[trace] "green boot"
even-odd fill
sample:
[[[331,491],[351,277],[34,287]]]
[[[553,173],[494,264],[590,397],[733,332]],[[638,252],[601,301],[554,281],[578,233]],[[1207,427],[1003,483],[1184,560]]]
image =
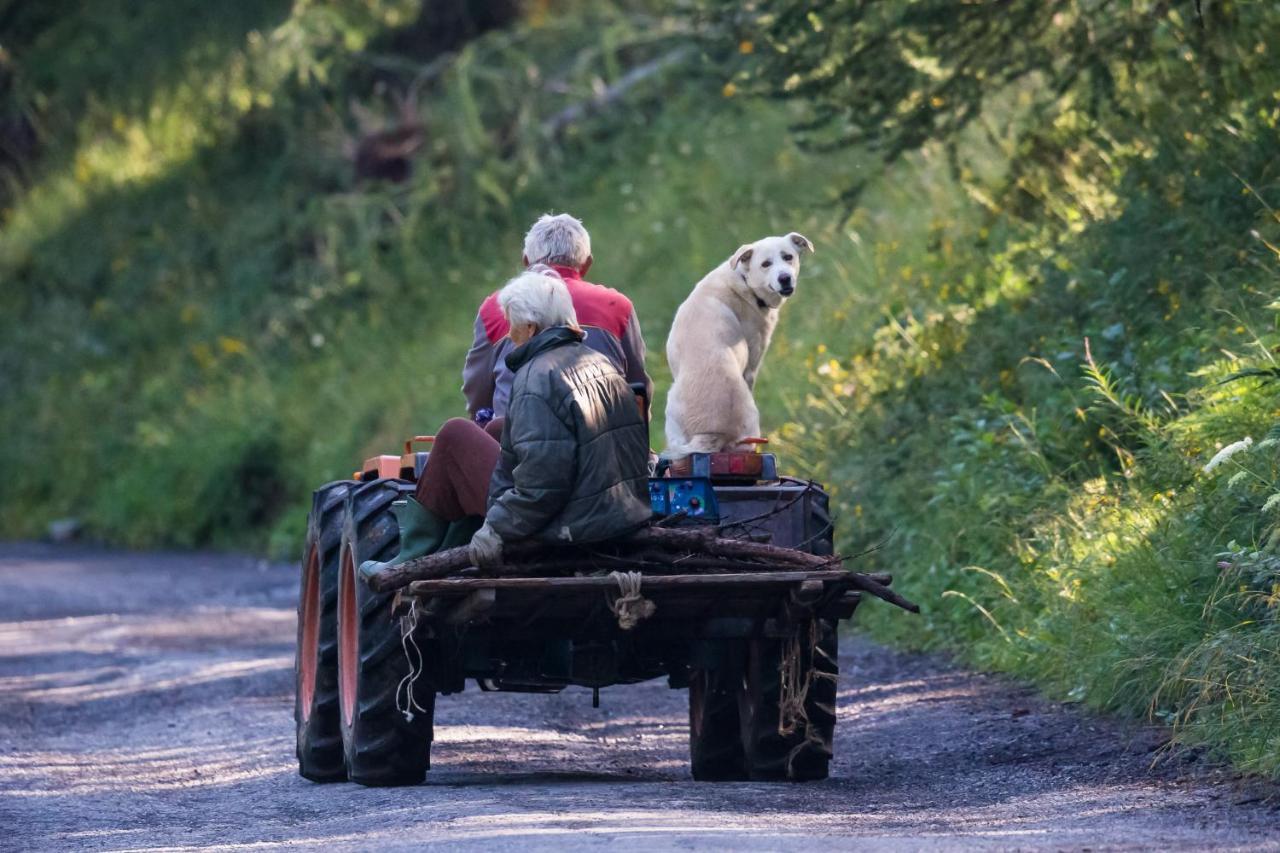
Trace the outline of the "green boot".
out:
[[[469,544],[474,534],[484,523],[484,516],[467,516],[457,521],[451,522],[439,550],[444,550]]]
[[[359,566],[358,574],[365,582],[388,567],[395,566],[416,558],[434,553],[441,549],[450,530],[453,525],[426,509],[411,496],[392,504],[392,511],[399,523],[399,553],[389,561],[365,561]]]

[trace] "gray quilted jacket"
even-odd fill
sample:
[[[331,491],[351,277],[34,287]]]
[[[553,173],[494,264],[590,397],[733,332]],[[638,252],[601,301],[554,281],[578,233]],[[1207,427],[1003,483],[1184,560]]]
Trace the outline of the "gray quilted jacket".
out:
[[[596,542],[620,536],[646,524],[651,514],[647,487],[649,447],[647,429],[631,389],[610,361],[581,343],[581,333],[564,326],[543,330],[506,357],[514,376],[501,442],[501,454],[490,483],[486,520],[506,543],[529,538],[556,543]]]

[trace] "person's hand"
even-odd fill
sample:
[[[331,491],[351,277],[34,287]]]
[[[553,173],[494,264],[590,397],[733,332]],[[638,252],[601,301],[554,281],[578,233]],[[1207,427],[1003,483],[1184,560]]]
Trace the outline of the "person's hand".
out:
[[[503,543],[500,537],[486,521],[483,526],[473,535],[469,548],[469,555],[471,563],[475,566],[484,569],[496,567],[502,562]]]

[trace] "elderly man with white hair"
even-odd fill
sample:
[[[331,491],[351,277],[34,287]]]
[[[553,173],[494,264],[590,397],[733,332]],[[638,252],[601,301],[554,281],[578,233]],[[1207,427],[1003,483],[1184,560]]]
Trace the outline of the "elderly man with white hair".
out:
[[[645,345],[633,305],[625,295],[613,289],[583,280],[593,263],[590,235],[579,220],[567,214],[546,214],[537,220],[524,238],[523,263],[528,268],[544,265],[554,270],[564,280],[585,338],[585,345],[607,356],[629,384],[644,386],[645,400],[652,398],[652,382],[645,369]],[[474,418],[481,415],[500,418],[506,413],[512,375],[505,363],[505,356],[513,345],[507,337],[507,324],[495,292],[481,304],[476,319],[473,345],[467,355],[463,373],[463,388],[469,414]]]
[[[586,346],[566,283],[553,273],[529,271],[513,279],[496,295],[512,347],[504,361],[512,376],[500,441],[470,420],[452,418],[439,431],[413,498],[397,506],[402,551],[388,563],[365,562],[359,569],[366,578],[392,565],[462,542],[474,529],[467,521],[483,514],[485,522],[470,540],[472,563],[483,568],[500,563],[505,542],[532,540],[555,544],[596,542],[615,538],[646,524],[651,514],[648,498],[648,429],[630,388],[610,359]]]

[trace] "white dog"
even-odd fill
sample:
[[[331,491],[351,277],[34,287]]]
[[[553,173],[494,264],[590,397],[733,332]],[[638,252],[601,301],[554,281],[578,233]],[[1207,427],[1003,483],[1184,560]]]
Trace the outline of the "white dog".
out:
[[[665,349],[674,380],[667,399],[665,421],[667,448],[663,455],[674,460],[695,452],[715,452],[733,448],[746,438],[760,435],[759,413],[753,397],[754,384],[784,300],[795,292],[799,271],[799,253],[814,250],[811,241],[794,231],[786,236],[768,237],[743,246],[700,281],[678,310]]]

